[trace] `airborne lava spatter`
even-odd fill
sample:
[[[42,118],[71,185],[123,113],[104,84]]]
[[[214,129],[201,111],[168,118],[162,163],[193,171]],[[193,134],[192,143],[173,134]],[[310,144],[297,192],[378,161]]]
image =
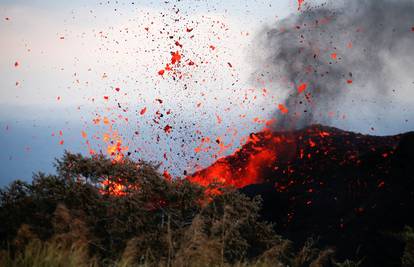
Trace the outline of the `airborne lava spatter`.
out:
[[[276,161],[277,157],[275,146],[280,140],[272,140],[268,142],[267,141],[273,137],[270,133],[261,133],[263,140],[252,134],[245,146],[230,156],[218,160],[212,165],[204,170],[198,172],[187,178],[191,181],[206,186],[217,183],[218,185],[229,186],[233,186],[239,188],[251,184],[263,182],[263,177],[259,174],[265,169],[270,168],[272,164]],[[233,162],[233,158],[241,158],[241,162]],[[268,143],[267,145],[263,145],[263,141]]]
[[[304,0],[298,0],[298,10],[301,10],[302,6],[304,2]]]

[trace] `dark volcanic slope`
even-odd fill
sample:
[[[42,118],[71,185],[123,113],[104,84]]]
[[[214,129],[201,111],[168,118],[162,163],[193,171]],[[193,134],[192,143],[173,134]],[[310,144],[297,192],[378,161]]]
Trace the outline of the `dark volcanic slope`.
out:
[[[204,184],[216,181],[241,187],[242,192],[250,196],[260,195],[264,198],[263,218],[275,222],[278,232],[290,239],[299,243],[303,242],[309,237],[318,237],[320,245],[337,247],[337,258],[349,258],[364,259],[364,266],[399,266],[404,244],[393,235],[402,231],[404,225],[413,225],[414,199],[414,160],[412,154],[414,150],[414,132],[395,136],[382,137],[363,135],[332,128],[316,125],[298,131],[273,133],[265,132],[252,135],[248,143],[232,155],[218,161],[210,167],[195,174],[188,179]]]

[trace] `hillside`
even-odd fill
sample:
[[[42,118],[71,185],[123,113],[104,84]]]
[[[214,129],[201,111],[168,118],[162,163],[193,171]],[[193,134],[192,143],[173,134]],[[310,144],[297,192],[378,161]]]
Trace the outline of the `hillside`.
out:
[[[320,244],[336,248],[338,257],[343,258],[364,259],[364,266],[398,266],[404,245],[395,235],[401,231],[405,225],[413,225],[414,195],[414,158],[411,154],[414,150],[414,132],[393,136],[380,137],[359,134],[319,125],[315,125],[301,130],[281,132],[263,132],[251,135],[250,141],[234,154],[219,160],[211,166],[193,175],[189,179],[204,185],[213,181],[238,187],[249,196],[261,195],[264,201],[262,212],[262,219],[274,222],[278,233],[300,245],[310,236],[317,238]]]

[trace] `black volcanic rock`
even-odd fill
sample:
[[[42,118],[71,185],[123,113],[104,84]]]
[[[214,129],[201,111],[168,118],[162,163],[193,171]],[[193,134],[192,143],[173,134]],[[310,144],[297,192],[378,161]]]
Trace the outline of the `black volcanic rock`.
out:
[[[255,134],[255,144],[248,143],[236,153],[224,159],[227,164],[239,170],[244,168],[247,157],[261,146],[265,147],[277,137],[282,141],[276,146],[271,146],[277,155],[275,162],[260,169],[261,184],[248,185],[240,190],[249,196],[261,195],[263,199],[262,219],[274,222],[278,233],[300,245],[309,237],[318,238],[321,247],[335,247],[337,259],[354,259],[363,261],[362,266],[400,266],[404,243],[398,236],[405,225],[414,225],[414,156],[414,132],[384,137],[359,134],[317,125],[296,131],[271,133],[272,138],[265,137],[266,133]],[[203,175],[203,170],[196,175]]]

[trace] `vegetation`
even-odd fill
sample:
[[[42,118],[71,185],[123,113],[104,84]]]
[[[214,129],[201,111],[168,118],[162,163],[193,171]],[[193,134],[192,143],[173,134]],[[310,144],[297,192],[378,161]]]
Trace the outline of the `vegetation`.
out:
[[[406,226],[405,231],[403,234],[406,244],[404,252],[402,259],[402,266],[405,267],[414,266],[414,230],[410,227]]]
[[[335,261],[333,248],[319,249],[314,239],[309,239],[301,249],[276,234],[275,226],[259,219],[260,198],[251,199],[231,189],[220,189],[221,193],[213,197],[206,195],[207,190],[185,180],[167,180],[157,170],[157,165],[142,162],[136,163],[126,159],[121,162],[114,162],[101,156],[86,158],[80,155],[66,153],[62,159],[56,162],[57,175],[36,174],[30,184],[18,180],[0,191],[0,266],[13,267],[50,266],[75,267],[92,266],[287,266],[356,266],[360,264],[349,261],[340,264]],[[404,266],[412,266],[413,229],[407,229],[407,248],[403,258]]]

